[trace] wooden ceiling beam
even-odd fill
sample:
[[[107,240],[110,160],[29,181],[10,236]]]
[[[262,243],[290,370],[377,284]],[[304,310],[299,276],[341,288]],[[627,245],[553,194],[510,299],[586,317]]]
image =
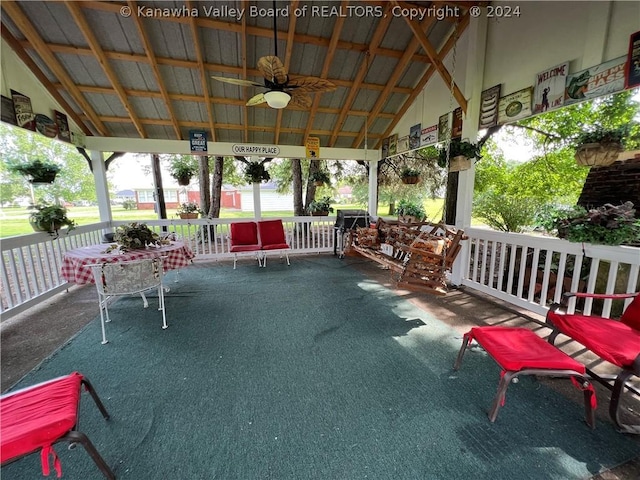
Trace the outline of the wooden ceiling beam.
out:
[[[467,101],[463,94],[442,62],[442,57],[439,56],[435,48],[432,46],[424,32],[420,27],[419,23],[405,15],[404,19],[414,34],[429,57],[433,66],[442,78],[446,86],[452,90],[454,97],[464,113],[467,111]],[[401,5],[397,0],[391,0],[394,5]],[[458,28],[454,24],[454,32]]]
[[[23,12],[16,2],[10,1],[2,1],[2,8],[12,21],[25,37],[45,64],[58,79],[72,98],[92,123],[97,133],[102,136],[108,136],[108,131],[93,109],[75,85],[74,82],[38,33],[36,29]]]
[[[205,69],[202,48],[200,40],[198,28],[199,28],[195,18],[191,17],[188,19],[192,35],[197,59],[198,68],[200,73],[200,77],[208,115],[209,125],[211,132],[211,136],[210,140],[214,142],[216,141],[216,135],[213,112],[210,96],[209,87],[209,78]],[[187,4],[188,8],[194,8],[192,0],[187,0]]]
[[[129,115],[137,131],[141,138],[147,138],[146,133],[138,118],[136,113],[130,104],[119,79],[118,79],[91,28],[81,10],[81,6],[80,2],[70,1],[64,1],[81,32],[83,34],[106,76],[116,92],[123,106]]]
[[[148,62],[151,66],[155,79],[168,112],[175,133],[178,140],[182,140],[182,134],[175,115],[172,103],[162,77],[160,73],[153,49],[148,35],[143,25],[140,17],[136,15],[132,15],[131,17],[137,29],[145,50]],[[137,2],[130,0],[128,3],[133,12],[137,10]]]
[[[329,146],[333,147],[338,136],[338,132],[342,129],[348,112],[353,102],[368,71],[370,65],[369,58],[369,52],[367,52],[360,66],[348,95],[335,126],[330,139]],[[370,42],[372,49],[377,48],[384,36],[393,16],[389,14],[390,3],[387,3],[384,8],[383,15],[376,28]]]
[[[376,148],[381,148],[382,139],[388,137],[402,117],[413,103],[417,97],[423,90],[427,83],[436,71],[436,68],[432,65],[427,70],[415,87],[413,92],[407,99],[403,105],[396,114],[394,118],[386,130],[381,136],[375,147]],[[459,36],[453,33],[446,42],[442,49],[440,50],[439,55],[444,58],[455,45]],[[458,27],[461,33],[468,27],[469,20],[469,16],[462,17],[462,20]]]
[[[20,43],[10,32],[8,28],[3,24],[1,29],[2,37],[42,84],[45,88],[59,104],[62,110],[67,114],[70,119],[74,121],[85,135],[93,135],[93,133],[85,123],[59,92],[57,88],[41,70],[29,55],[22,47]]]
[[[326,79],[336,52],[338,40],[341,34],[346,17],[340,15],[335,22],[331,37],[331,41],[328,48],[321,73],[320,78]],[[312,126],[313,126],[320,102],[321,92],[315,93],[314,98],[305,129],[303,141],[305,145],[310,133]],[[343,0],[340,6],[343,10],[348,4],[348,0]]]
[[[285,53],[284,64],[285,71],[289,72],[290,68],[291,58],[294,42],[295,31],[297,16],[295,15],[290,15],[288,29]],[[274,144],[279,144],[280,129],[282,121],[283,109],[279,109],[276,116],[276,125],[274,139]],[[290,3],[290,11],[294,11],[297,9],[299,1],[295,0]]]
[[[387,81],[385,88],[378,97],[365,121],[365,123],[359,134],[354,141],[351,148],[359,148],[360,144],[364,138],[366,138],[368,133],[367,129],[372,123],[387,101],[392,88],[404,73],[411,60],[412,55],[420,46],[418,39],[414,36],[409,43],[403,56],[395,67],[390,77]],[[427,17],[420,26],[423,31],[429,28],[436,20],[434,17]]]

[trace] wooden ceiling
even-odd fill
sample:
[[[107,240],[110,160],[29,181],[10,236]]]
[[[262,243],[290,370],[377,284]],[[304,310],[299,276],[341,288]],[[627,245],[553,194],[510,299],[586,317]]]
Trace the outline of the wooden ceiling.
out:
[[[452,78],[442,61],[469,23],[468,9],[480,2],[278,1],[276,7],[277,52],[290,76],[314,76],[329,80],[338,87],[334,92],[314,93],[311,108],[292,106],[275,111],[264,104],[247,108],[244,103],[261,89],[231,85],[211,79],[212,75],[263,81],[256,67],[259,57],[274,54],[274,16],[269,14],[274,4],[270,1],[180,2],[104,2],[95,1],[35,2],[2,1],[2,37],[87,135],[161,139],[186,139],[190,130],[206,130],[209,141],[303,145],[308,136],[319,137],[322,146],[362,148],[367,140],[370,149],[389,133],[430,79],[436,75],[449,86]],[[466,109],[466,101],[454,81],[453,93],[457,103]],[[410,13],[424,17],[410,19]]]

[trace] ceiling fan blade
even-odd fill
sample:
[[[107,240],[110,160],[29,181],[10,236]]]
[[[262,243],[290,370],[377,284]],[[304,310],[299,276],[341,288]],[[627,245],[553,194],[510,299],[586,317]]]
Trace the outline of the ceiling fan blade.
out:
[[[329,81],[318,77],[297,77],[289,80],[286,87],[288,89],[294,89],[297,91],[308,92],[333,91],[337,89],[336,85]]]
[[[262,84],[249,80],[230,78],[224,77],[212,76],[211,78],[221,82],[242,86],[250,86],[265,87]]]
[[[292,97],[290,101],[288,106],[296,106],[301,107],[307,109],[311,107],[312,103],[312,98],[308,95],[298,90],[293,92],[292,93]]]
[[[264,93],[260,93],[249,99],[247,103],[246,102],[246,106],[254,106],[266,102],[266,100],[264,96]]]
[[[263,75],[266,80],[279,85],[286,83],[288,78],[287,73],[280,59],[276,56],[267,56],[259,58],[257,68]]]

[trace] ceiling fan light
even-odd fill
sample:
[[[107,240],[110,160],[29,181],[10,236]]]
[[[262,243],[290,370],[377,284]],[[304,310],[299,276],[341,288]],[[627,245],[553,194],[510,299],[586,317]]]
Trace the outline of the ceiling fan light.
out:
[[[291,99],[291,97],[288,93],[281,91],[270,91],[266,93],[265,92],[264,97],[268,105],[272,108],[277,109],[281,109],[286,107]]]

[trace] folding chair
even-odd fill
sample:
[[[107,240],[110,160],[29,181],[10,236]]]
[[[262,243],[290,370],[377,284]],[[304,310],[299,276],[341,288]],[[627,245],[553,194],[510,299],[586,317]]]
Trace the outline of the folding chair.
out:
[[[78,430],[81,386],[85,386],[105,419],[109,420],[109,415],[90,382],[79,372],[74,373],[3,395],[0,399],[0,416],[2,420],[0,436],[0,458],[2,466],[13,462],[23,457],[40,450],[43,475],[48,476],[50,471],[49,456],[53,457],[55,469],[59,478],[62,474],[61,463],[52,445],[60,442],[70,442],[70,446],[80,443],[107,479],[115,479],[115,475],[86,435]]]
[[[253,253],[257,258],[259,266],[262,266],[261,261],[261,245],[258,236],[257,226],[255,222],[235,222],[230,224],[230,252],[234,254],[234,263],[233,268],[236,269],[237,260],[238,254]]]
[[[281,219],[276,219],[272,220],[258,221],[258,229],[263,252],[263,262],[262,266],[266,268],[267,251],[278,251],[281,255],[284,254],[288,265],[290,265],[290,263],[287,250],[290,249],[290,245],[287,243],[283,224]]]
[[[108,302],[111,297],[140,294],[144,303],[144,308],[148,308],[148,302],[144,292],[157,288],[159,303],[159,309],[162,313],[162,329],[168,328],[166,318],[163,281],[164,275],[162,257],[115,263],[107,263],[96,265],[90,265],[98,293],[101,319],[102,337],[102,344],[108,343],[105,330],[105,322],[110,322],[108,307]]]

